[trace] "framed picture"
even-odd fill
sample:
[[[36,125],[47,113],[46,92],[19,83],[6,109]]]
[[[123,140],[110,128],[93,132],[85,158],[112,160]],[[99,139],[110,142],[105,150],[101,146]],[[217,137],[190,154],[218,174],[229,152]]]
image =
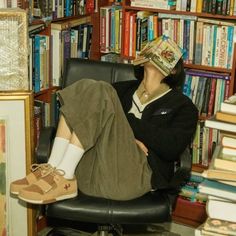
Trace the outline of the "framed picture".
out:
[[[30,83],[28,73],[28,20],[27,13],[25,10],[18,8],[10,8],[6,9],[0,9],[0,33],[1,37],[0,44],[0,66],[1,64],[0,73],[0,90],[26,90],[26,91],[30,89]]]
[[[33,96],[31,92],[0,92],[0,205],[1,211],[5,213],[0,215],[0,235],[7,235],[14,236],[23,235],[33,236],[36,235],[36,227],[33,207],[21,201],[16,197],[10,194],[10,183],[15,180],[23,177],[30,171],[30,167],[32,163],[33,151],[33,119],[33,108],[32,104],[33,100]]]

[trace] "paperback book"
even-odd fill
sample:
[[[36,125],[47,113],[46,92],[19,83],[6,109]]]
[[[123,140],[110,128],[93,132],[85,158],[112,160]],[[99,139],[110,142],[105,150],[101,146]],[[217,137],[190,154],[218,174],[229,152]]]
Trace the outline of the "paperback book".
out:
[[[203,228],[206,232],[207,233],[208,231],[211,232],[216,233],[212,235],[217,235],[218,232],[218,235],[236,235],[236,224],[232,222],[221,220],[208,218],[204,224]]]
[[[221,112],[226,112],[227,114],[227,112],[232,114],[236,114],[236,94],[235,94],[231,96],[223,102],[222,101],[221,106],[220,108]]]
[[[180,48],[168,37],[164,35],[152,41],[147,43],[145,47],[142,49],[138,57],[134,60],[133,64],[138,65],[146,62],[150,62],[160,70],[165,76],[169,75],[174,68],[177,63],[182,56],[182,52]]]
[[[209,196],[208,200],[206,204],[206,212],[207,210],[208,217],[216,219],[234,222],[236,223],[236,213],[235,215],[236,209],[236,203],[232,201],[230,201],[220,198]],[[224,209],[224,211],[221,210]]]

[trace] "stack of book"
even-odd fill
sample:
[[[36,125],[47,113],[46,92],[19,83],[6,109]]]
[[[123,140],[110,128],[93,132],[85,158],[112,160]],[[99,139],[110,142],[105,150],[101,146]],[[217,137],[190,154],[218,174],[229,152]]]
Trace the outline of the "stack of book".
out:
[[[236,95],[229,97],[229,99],[222,102],[220,111],[216,113],[215,117],[205,121],[206,126],[220,130],[220,142],[215,149],[208,169],[202,172],[202,174],[205,179],[199,186],[199,192],[208,195],[208,199],[206,205],[206,209],[208,218],[198,230],[197,228],[195,235],[236,235],[236,159],[236,132],[236,123],[227,121],[224,119],[219,119],[217,115],[218,113],[227,115],[236,110],[236,104],[233,103],[236,101]]]
[[[224,154],[222,145],[218,145],[215,150],[212,159],[209,169],[204,171],[202,175],[206,178],[199,186],[199,192],[208,195],[207,203],[206,204],[207,220],[196,230],[195,235],[236,235],[236,173],[236,168],[231,167],[236,165],[236,158],[232,155],[231,160],[228,154]]]
[[[219,110],[215,112],[215,115],[205,121],[205,126],[209,127],[210,128],[216,129],[228,132],[236,132],[236,95],[232,95],[227,99],[222,102],[221,102]]]
[[[195,172],[192,172],[189,180],[181,189],[179,195],[181,198],[189,201],[193,203],[195,203],[196,202],[205,204],[207,200],[207,195],[199,192],[199,184],[203,182],[205,178],[199,173]]]

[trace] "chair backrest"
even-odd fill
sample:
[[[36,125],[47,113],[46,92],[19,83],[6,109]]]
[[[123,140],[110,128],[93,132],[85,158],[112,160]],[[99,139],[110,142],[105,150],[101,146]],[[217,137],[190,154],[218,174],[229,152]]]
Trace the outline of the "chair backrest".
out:
[[[71,58],[66,61],[65,69],[62,81],[62,88],[63,88],[83,78],[87,78],[106,81],[110,83],[113,83],[118,81],[133,80],[138,79],[135,77],[135,73],[134,66],[130,64],[116,63],[107,62],[90,60],[77,58]]]

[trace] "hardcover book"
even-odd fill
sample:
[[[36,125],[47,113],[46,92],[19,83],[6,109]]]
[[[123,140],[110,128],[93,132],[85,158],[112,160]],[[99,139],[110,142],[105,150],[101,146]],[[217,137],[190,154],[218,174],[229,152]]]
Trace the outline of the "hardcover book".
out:
[[[149,61],[150,62],[160,70],[165,76],[169,75],[181,57],[182,55],[181,49],[168,37],[164,35],[160,37],[146,44],[146,45],[141,51],[138,57],[134,60],[133,64],[138,65]]]
[[[236,213],[235,215],[236,210],[236,206],[235,202],[229,201],[219,198],[213,197],[209,197],[207,202],[206,205],[206,210],[209,217],[211,218],[229,221],[234,222],[236,223]],[[224,209],[224,211],[221,210]]]
[[[223,112],[221,111],[217,111],[216,114],[216,119],[222,121],[228,122],[236,124],[236,114]]]
[[[235,149],[231,149],[231,150],[231,152],[229,151],[230,149],[228,148],[221,147],[219,153],[216,157],[213,162],[214,167],[220,169],[232,171],[236,171],[236,158],[235,154],[233,154],[235,151]],[[229,154],[230,153],[232,154]]]
[[[233,136],[231,136],[226,134],[223,134],[222,141],[221,139],[222,146],[227,147],[235,148],[236,150],[236,136],[231,135]]]
[[[222,112],[226,112],[236,114],[236,94],[235,94],[231,96],[223,102],[221,104],[220,109]]]
[[[236,132],[236,124],[231,123],[218,120],[217,120],[215,116],[214,116],[210,118],[205,121],[205,126],[210,128],[226,131],[232,132]]]
[[[207,179],[206,179],[201,183],[199,185],[199,192],[205,194],[229,200],[234,201],[236,201],[236,186],[232,186],[221,182]]]
[[[215,160],[218,156],[220,152],[221,148],[221,147],[219,144],[215,149],[213,154],[211,164],[210,164],[208,169],[203,171],[202,176],[209,179],[221,181],[227,181],[232,183],[234,181],[235,183],[236,179],[236,171],[232,171],[220,169],[215,167],[214,164]]]

